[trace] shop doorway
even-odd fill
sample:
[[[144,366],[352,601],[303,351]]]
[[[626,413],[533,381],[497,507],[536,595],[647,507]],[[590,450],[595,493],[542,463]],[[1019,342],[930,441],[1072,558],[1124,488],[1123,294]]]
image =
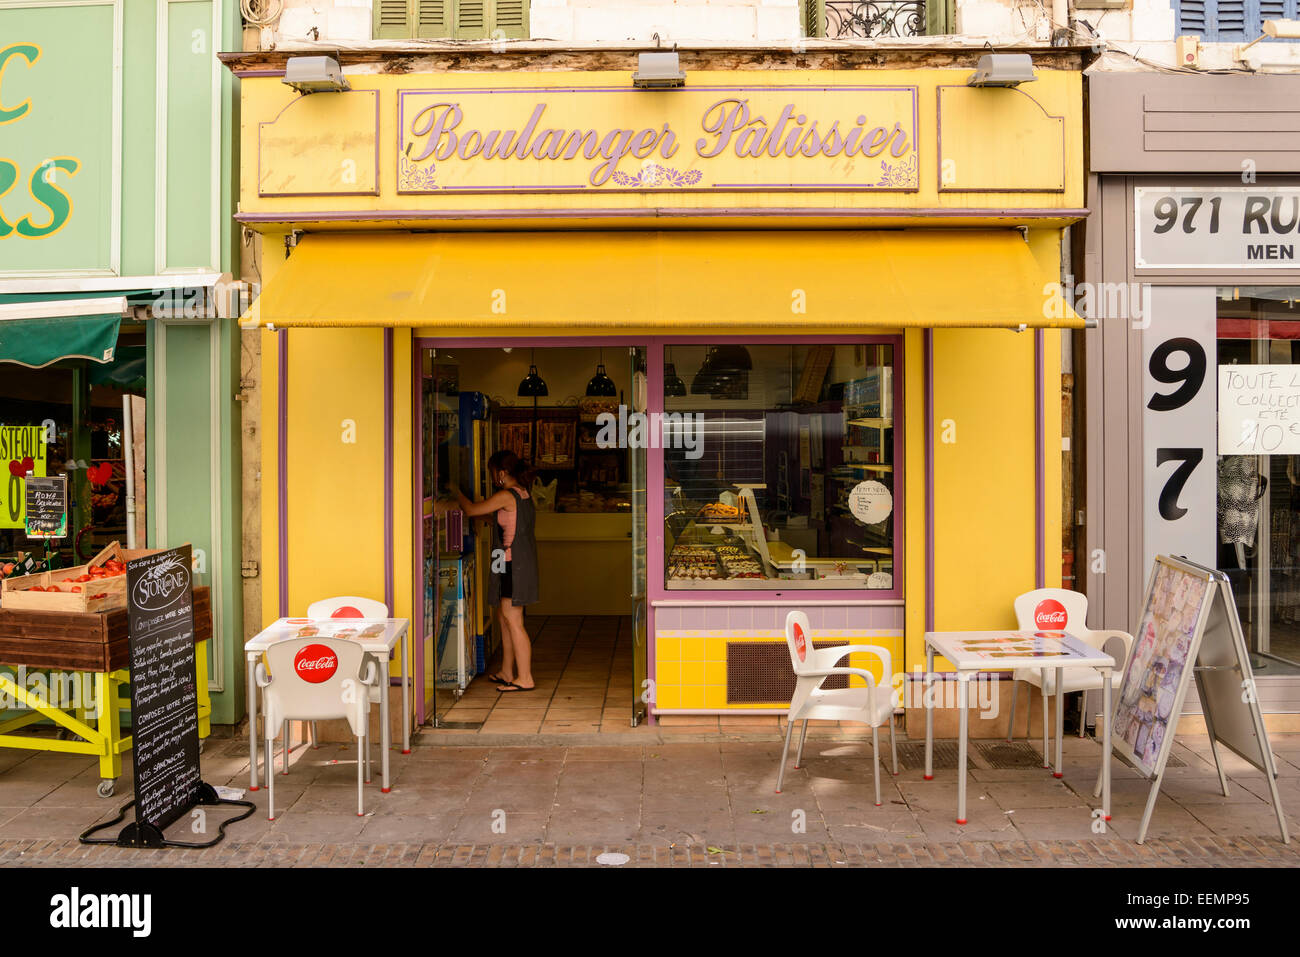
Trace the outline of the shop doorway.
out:
[[[418,351],[419,575],[421,602],[417,617],[417,703],[421,721],[438,727],[511,733],[592,732],[639,723],[646,715],[638,693],[646,674],[646,448],[631,447],[603,424],[646,405],[646,348],[623,339],[554,343],[423,340]],[[499,673],[504,650],[501,617],[489,598],[492,575],[503,558],[493,546],[497,516],[471,518],[455,507],[439,515],[438,501],[453,503],[456,488],[476,502],[495,492],[486,463],[502,449],[516,453],[531,469],[523,486],[534,508],[538,575],[537,602],[526,606],[524,620],[533,656],[534,690],[501,693],[488,676]]]
[[[127,547],[145,542],[146,498],[146,358],[145,332],[125,327],[116,340],[114,361],[101,363],[69,357],[36,369],[14,362],[0,362],[0,576],[85,563],[112,541]],[[37,477],[63,475],[68,479],[68,507],[67,535],[49,540],[28,539],[25,527],[25,476],[29,473]]]

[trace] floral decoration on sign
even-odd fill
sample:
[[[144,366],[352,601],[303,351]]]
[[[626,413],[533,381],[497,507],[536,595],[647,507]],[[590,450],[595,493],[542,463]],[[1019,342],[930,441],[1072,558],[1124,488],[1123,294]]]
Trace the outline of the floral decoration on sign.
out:
[[[400,187],[405,190],[436,190],[438,186],[436,179],[436,164],[418,165],[402,156],[399,173]]]
[[[614,182],[622,186],[647,188],[662,187],[666,186],[679,188],[697,185],[702,178],[702,172],[698,170],[678,171],[672,168],[649,162],[634,176],[617,170],[612,177]]]
[[[917,156],[914,154],[897,163],[881,162],[882,179],[874,185],[880,187],[889,187],[912,188],[918,186]]]

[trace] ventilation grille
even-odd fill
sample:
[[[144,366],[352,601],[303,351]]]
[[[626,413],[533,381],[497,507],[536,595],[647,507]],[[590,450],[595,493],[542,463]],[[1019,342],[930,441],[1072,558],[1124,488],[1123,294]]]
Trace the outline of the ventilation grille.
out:
[[[1017,742],[1011,743],[999,742],[997,743],[979,743],[974,746],[991,769],[1020,769],[1041,768],[1043,764],[1042,754],[1027,742]]]
[[[796,679],[791,668],[788,647],[784,641],[770,642],[729,642],[727,646],[727,704],[789,702],[793,696]],[[827,678],[821,686],[827,689],[848,688],[848,675],[836,675]],[[816,649],[846,646],[848,641],[813,642]]]
[[[933,741],[932,770],[955,770],[958,765],[958,747],[955,741]],[[925,765],[925,742],[907,742],[898,744],[897,749],[900,766],[905,770],[923,770]],[[967,770],[974,768],[969,750],[967,756]]]

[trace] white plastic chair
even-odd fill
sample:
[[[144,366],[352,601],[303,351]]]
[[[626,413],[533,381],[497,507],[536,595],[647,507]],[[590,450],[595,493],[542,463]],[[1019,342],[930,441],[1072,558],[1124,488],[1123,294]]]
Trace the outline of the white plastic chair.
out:
[[[271,646],[265,653],[269,670],[260,660],[256,666],[256,680],[263,694],[265,744],[267,756],[273,754],[274,728],[286,727],[285,752],[288,748],[287,721],[346,718],[357,740],[358,816],[364,815],[364,779],[368,777],[363,766],[367,761],[370,700],[367,690],[376,680],[377,670],[374,662],[354,641],[316,636],[289,640]],[[309,651],[304,661],[311,663],[325,661],[322,667],[298,669],[298,655],[314,645],[322,652],[316,657]],[[268,773],[268,820],[274,820],[274,773]],[[330,667],[329,655],[333,656],[333,669],[321,680],[320,673]]]
[[[1067,631],[1089,646],[1102,650],[1110,638],[1118,639],[1123,647],[1122,655],[1116,658],[1116,669],[1111,673],[1112,688],[1117,690],[1133,644],[1132,636],[1123,631],[1113,630],[1092,631],[1086,627],[1087,599],[1083,594],[1065,589],[1043,588],[1019,595],[1014,604],[1020,631]],[[1034,669],[1017,669],[1013,674],[1013,691],[1007,741],[1014,740],[1014,726],[1019,682],[1023,681],[1041,690],[1043,705],[1043,747],[1044,767],[1049,765],[1048,744],[1050,735],[1048,697],[1056,694],[1055,669],[1047,669],[1047,687],[1043,687],[1041,671]],[[1063,671],[1062,693],[1085,692],[1103,689],[1102,675],[1093,668],[1070,668]],[[1065,621],[1056,621],[1060,613],[1052,606],[1043,607],[1049,602],[1057,603],[1065,612]],[[1084,737],[1086,721],[1080,721],[1079,737]],[[1056,612],[1056,618],[1046,620],[1052,612]]]
[[[389,608],[382,601],[357,596],[340,596],[316,601],[308,606],[307,617],[313,619],[338,618],[384,619],[390,618]],[[310,743],[313,748],[318,747],[316,722],[310,724]],[[379,704],[381,692],[377,684],[370,688],[371,703]],[[378,661],[369,656],[375,662],[378,668]],[[369,763],[369,755],[367,755],[367,766]],[[367,781],[369,781],[369,774],[367,769]]]
[[[788,714],[785,741],[776,791],[781,793],[792,728],[797,720],[803,721],[795,767],[800,768],[809,719],[860,722],[871,726],[873,734],[873,779],[876,807],[882,804],[878,772],[879,758],[878,730],[880,725],[889,722],[894,775],[899,774],[893,713],[891,653],[883,647],[867,645],[840,646],[819,650],[813,648],[812,631],[806,613],[792,610],[787,617],[785,627],[786,639],[796,680],[796,686]],[[852,653],[871,653],[881,660],[883,668],[879,692],[874,675],[868,670],[850,667],[835,667],[837,661]],[[841,675],[858,675],[866,681],[866,688],[824,689],[820,687],[826,676]]]

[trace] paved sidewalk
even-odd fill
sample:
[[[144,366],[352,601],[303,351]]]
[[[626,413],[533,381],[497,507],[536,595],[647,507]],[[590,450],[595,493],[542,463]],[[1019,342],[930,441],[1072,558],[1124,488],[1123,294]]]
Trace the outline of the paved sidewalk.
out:
[[[1235,757],[1226,758],[1231,793],[1221,796],[1205,738],[1180,737],[1145,847],[1133,843],[1148,787],[1132,770],[1115,763],[1113,820],[1106,833],[1096,833],[1091,794],[1101,749],[1094,741],[1067,737],[1063,781],[1039,767],[991,767],[1014,762],[1015,752],[973,748],[967,826],[955,825],[955,771],[936,770],[935,781],[922,781],[918,743],[899,742],[910,764],[897,778],[882,771],[883,807],[873,806],[869,745],[809,738],[803,768],[788,770],[783,794],[774,793],[781,745],[773,742],[729,741],[548,748],[418,747],[409,755],[392,752],[393,791],[382,795],[377,780],[366,789],[367,815],[355,815],[355,751],[345,745],[294,751],[290,775],[277,777],[277,820],[265,820],[266,790],[246,794],[261,811],[231,826],[225,843],[209,850],[136,851],[77,845],[76,835],[97,821],[110,820],[129,797],[129,772],[108,801],[95,796],[96,768],[87,758],[0,750],[0,865],[433,865],[535,866],[591,864],[602,850],[621,851],[635,863],[660,866],[899,865],[917,866],[1154,865],[1300,865],[1300,842],[1282,846],[1262,775]],[[245,741],[210,739],[202,759],[205,780],[245,789],[249,774]],[[1283,805],[1293,834],[1300,835],[1300,735],[1274,735]],[[190,819],[181,820],[174,836],[193,841]],[[208,809],[209,834],[224,813]]]

